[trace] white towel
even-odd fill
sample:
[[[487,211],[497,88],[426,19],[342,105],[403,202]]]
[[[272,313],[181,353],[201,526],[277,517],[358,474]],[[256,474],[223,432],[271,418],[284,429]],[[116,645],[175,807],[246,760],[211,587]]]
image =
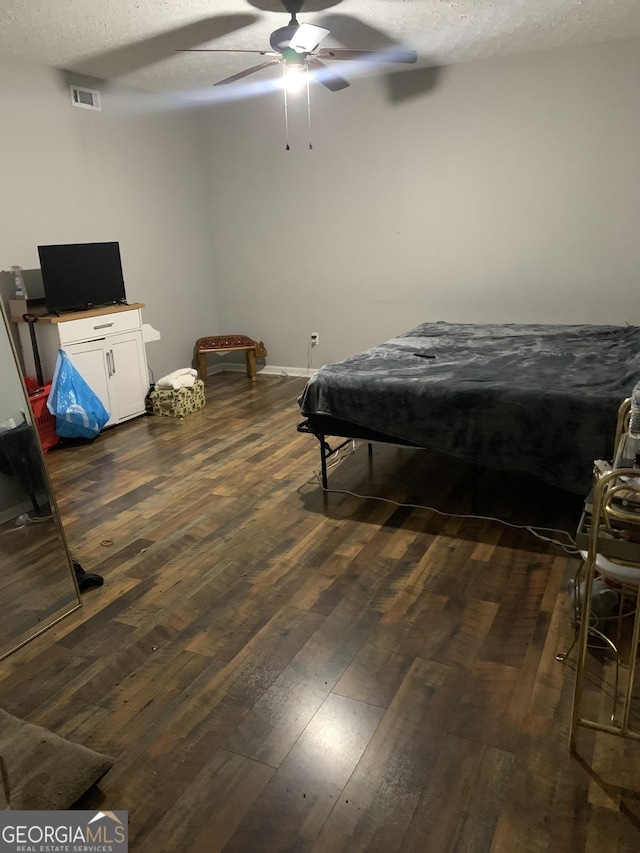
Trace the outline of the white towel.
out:
[[[159,379],[155,384],[156,388],[163,389],[171,389],[176,390],[183,387],[192,387],[197,377],[197,371],[192,368],[183,368],[175,371]]]

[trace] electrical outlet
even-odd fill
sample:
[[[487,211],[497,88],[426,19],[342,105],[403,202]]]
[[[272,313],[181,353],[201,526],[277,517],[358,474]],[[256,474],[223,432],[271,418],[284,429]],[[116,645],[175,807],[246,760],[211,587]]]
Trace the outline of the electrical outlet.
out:
[[[315,332],[312,332],[310,338],[311,342],[311,346],[317,346],[319,343],[319,333]]]

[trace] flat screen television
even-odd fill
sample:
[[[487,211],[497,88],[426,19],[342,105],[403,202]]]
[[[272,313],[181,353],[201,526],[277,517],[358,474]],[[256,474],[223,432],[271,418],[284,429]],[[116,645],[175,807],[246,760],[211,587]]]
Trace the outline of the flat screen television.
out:
[[[49,312],[58,313],[69,311],[85,310],[93,307],[127,303],[118,241],[93,243],[50,245],[42,245],[38,247],[46,306]]]

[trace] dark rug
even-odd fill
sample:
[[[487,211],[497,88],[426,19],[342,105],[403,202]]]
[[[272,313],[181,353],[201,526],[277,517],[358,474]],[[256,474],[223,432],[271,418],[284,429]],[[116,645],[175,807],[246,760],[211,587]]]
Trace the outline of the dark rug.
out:
[[[60,810],[68,808],[113,766],[114,759],[83,746],[69,741],[39,726],[27,723],[0,710],[0,810]]]

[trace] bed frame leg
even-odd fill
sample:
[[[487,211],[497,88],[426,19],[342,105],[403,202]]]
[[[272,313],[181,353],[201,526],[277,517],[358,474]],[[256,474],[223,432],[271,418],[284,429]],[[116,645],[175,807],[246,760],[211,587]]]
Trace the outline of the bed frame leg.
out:
[[[318,436],[320,446],[321,464],[321,472],[322,486],[325,491],[328,487],[327,470],[326,460],[327,458],[327,449],[331,450],[326,443],[324,434]]]
[[[336,447],[332,448],[326,440],[326,435],[318,433],[313,433],[319,441],[321,462],[321,472],[322,486],[325,491],[328,489],[327,460],[336,453],[349,444],[353,442],[353,439],[346,439]],[[369,443],[369,458],[371,462],[373,449],[371,442]]]

